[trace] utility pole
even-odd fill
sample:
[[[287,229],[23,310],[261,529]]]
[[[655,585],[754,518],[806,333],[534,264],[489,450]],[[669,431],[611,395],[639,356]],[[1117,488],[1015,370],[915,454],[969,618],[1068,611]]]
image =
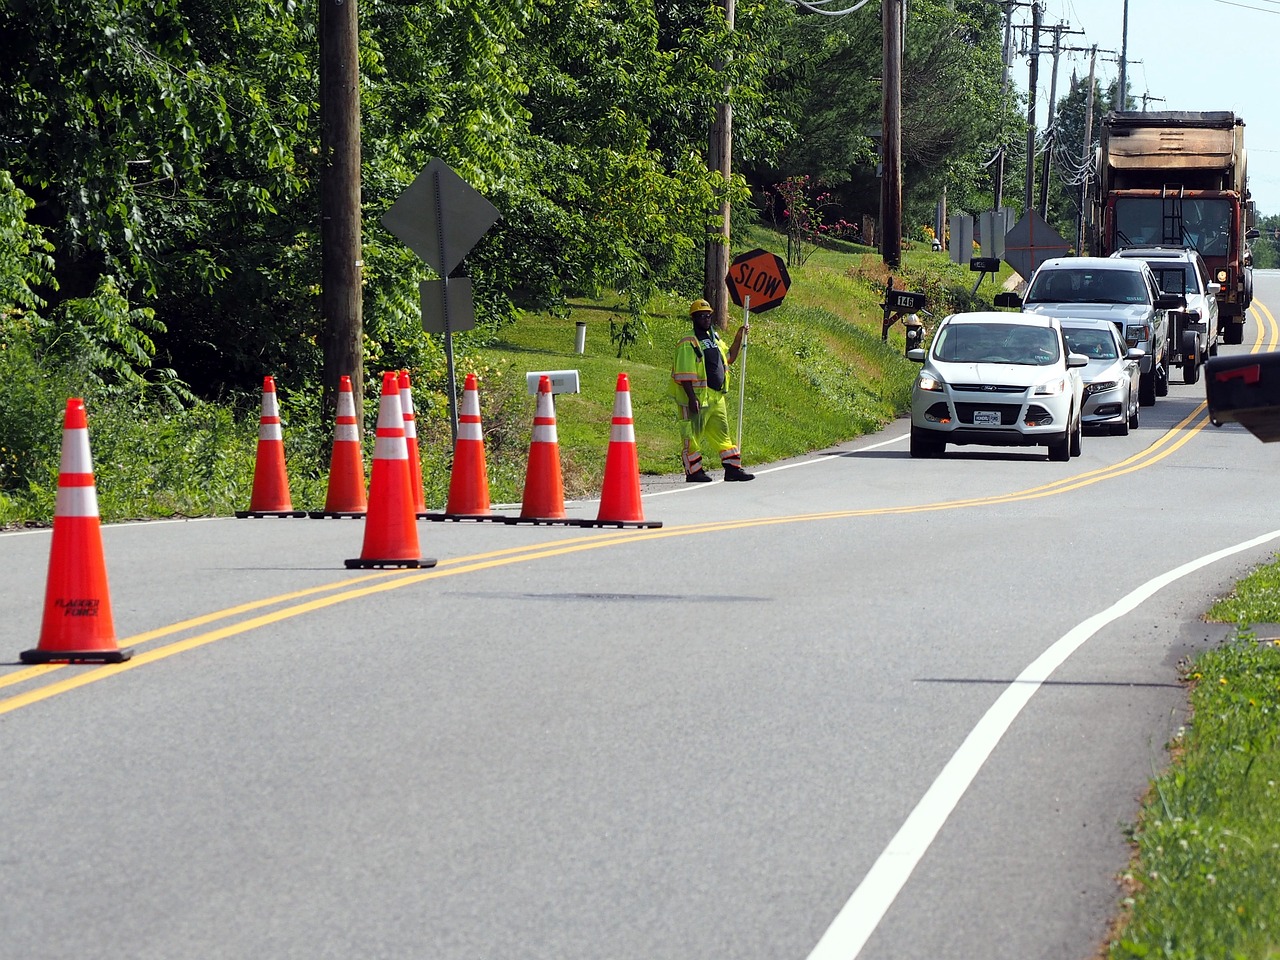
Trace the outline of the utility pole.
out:
[[[1028,122],[1024,203],[1024,213],[1030,213],[1034,209],[1036,115],[1036,93],[1038,80],[1039,41],[1041,21],[1041,12],[1038,3],[1032,3],[1032,27],[1028,91]]]
[[[883,113],[880,248],[883,262],[893,270],[901,266],[902,236],[901,111],[901,66],[903,42],[902,16],[904,0],[882,0],[882,101]]]
[[[1071,30],[1068,24],[1061,22],[1051,28],[1054,36],[1053,49],[1053,64],[1048,108],[1046,118],[1046,135],[1044,153],[1044,165],[1041,180],[1039,205],[1042,218],[1048,220],[1048,195],[1052,166],[1052,150],[1056,137],[1056,91],[1059,60],[1062,50],[1061,41],[1062,35],[1083,34],[1083,31]]]
[[[717,106],[716,115],[709,133],[708,168],[720,174],[727,195],[721,202],[719,231],[708,237],[705,248],[704,281],[704,296],[712,306],[716,325],[722,329],[728,326],[728,295],[726,281],[730,259],[731,204],[727,198],[728,186],[732,176],[732,107],[728,100],[729,89],[726,84],[724,100]],[[734,30],[735,12],[735,0],[722,0],[727,29]],[[724,63],[719,63],[717,69],[723,69]]]
[[[1147,91],[1142,96],[1142,112],[1147,112],[1147,106],[1148,102],[1159,102],[1161,103],[1166,102],[1165,98],[1151,96]]]
[[[364,381],[362,312],[361,155],[357,0],[321,0],[319,14],[320,201],[322,264],[320,308],[323,328],[323,387],[322,404],[326,421],[332,423],[335,413],[340,376],[350,375],[357,413],[362,410]]]
[[[1012,14],[1015,4],[1012,0],[1006,0],[1004,7],[1005,25],[1002,52],[1003,69],[1002,74],[1002,103],[1010,83],[1010,66],[1012,58]],[[993,210],[998,213],[1002,206],[1006,155],[1002,129],[1002,135],[994,165],[993,180]]]
[[[1089,186],[1090,182],[1087,170],[1091,161],[1092,145],[1092,127],[1095,93],[1097,49],[1096,43],[1091,49],[1090,66],[1086,102],[1082,151],[1082,166],[1085,171],[1080,187],[1080,200],[1077,227],[1076,248],[1077,254],[1084,253],[1085,244],[1086,205],[1089,199]]]
[[[1119,63],[1119,68],[1117,86],[1117,102],[1113,105],[1113,109],[1122,111],[1127,109],[1127,45],[1129,0],[1123,0],[1122,42]]]

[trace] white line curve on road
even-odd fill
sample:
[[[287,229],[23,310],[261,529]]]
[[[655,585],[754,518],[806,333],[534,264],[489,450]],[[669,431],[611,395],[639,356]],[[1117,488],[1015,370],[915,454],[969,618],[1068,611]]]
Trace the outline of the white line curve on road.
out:
[[[1042,653],[1011,682],[968,735],[886,847],[811,952],[807,960],[855,960],[889,909],[977,774],[1024,707],[1052,673],[1100,629],[1125,616],[1168,585],[1219,560],[1280,538],[1280,529],[1191,560],[1146,582],[1107,608],[1076,625]]]

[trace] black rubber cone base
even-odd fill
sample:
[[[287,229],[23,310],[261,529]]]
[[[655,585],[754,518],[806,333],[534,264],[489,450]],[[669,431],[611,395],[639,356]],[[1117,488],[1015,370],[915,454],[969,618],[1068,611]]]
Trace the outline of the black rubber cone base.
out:
[[[357,558],[344,560],[345,566],[350,569],[389,568],[431,568],[437,564],[437,560],[433,558],[395,559],[376,559]]]
[[[31,664],[42,664],[60,662],[90,662],[114,664],[129,660],[135,652],[132,648],[109,651],[98,650],[92,651],[64,651],[42,650],[38,648],[24,651],[20,655],[21,662]]]
[[[292,510],[288,511],[235,511],[235,518],[306,518],[308,515],[306,511],[298,510]]]
[[[436,522],[446,521],[457,522],[504,522],[508,519],[505,515],[491,513],[485,514],[463,514],[431,512],[417,514],[417,519],[424,519]]]
[[[518,516],[520,517],[504,517],[503,522],[510,525],[521,524],[579,526],[583,523],[580,519],[572,518],[553,518],[531,517]]]
[[[363,512],[325,511],[309,511],[308,516],[313,519],[336,518],[365,519],[367,513]]]
[[[579,526],[593,528],[600,527],[652,529],[661,528],[663,524],[659,521],[637,521],[603,520],[579,520]]]

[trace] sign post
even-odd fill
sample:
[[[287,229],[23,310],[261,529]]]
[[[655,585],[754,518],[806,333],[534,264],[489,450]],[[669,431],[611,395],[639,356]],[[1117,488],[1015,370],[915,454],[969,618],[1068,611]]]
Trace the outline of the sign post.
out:
[[[726,279],[731,298],[735,304],[743,308],[744,327],[749,327],[752,297],[756,297],[755,308],[758,314],[781,304],[792,281],[782,258],[762,249],[756,249],[740,255],[732,261]],[[745,400],[746,358],[749,333],[745,328],[741,346],[740,391],[737,424],[737,446],[741,449]]]
[[[473,329],[475,321],[470,278],[450,276],[474,246],[501,216],[495,207],[440,159],[433,159],[397,199],[382,217],[383,226],[403,242],[436,272],[441,279],[420,283],[423,330],[429,333],[443,333],[447,368],[449,415],[453,440],[457,439],[457,388],[453,357],[452,332]]]

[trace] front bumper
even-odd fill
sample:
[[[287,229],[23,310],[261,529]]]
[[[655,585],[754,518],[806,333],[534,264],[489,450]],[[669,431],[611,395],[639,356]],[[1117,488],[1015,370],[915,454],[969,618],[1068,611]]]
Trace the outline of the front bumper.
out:
[[[1086,384],[1082,408],[1082,425],[1086,427],[1107,425],[1124,421],[1128,417],[1126,389],[1126,385],[1122,383],[1114,387],[1094,392]]]
[[[937,433],[938,439],[955,444],[981,444],[1007,446],[1045,445],[1063,440],[1070,428],[1071,394],[1067,393],[1051,396],[1030,396],[1028,390],[966,390],[950,385],[943,391],[913,390],[911,419],[913,428]]]

